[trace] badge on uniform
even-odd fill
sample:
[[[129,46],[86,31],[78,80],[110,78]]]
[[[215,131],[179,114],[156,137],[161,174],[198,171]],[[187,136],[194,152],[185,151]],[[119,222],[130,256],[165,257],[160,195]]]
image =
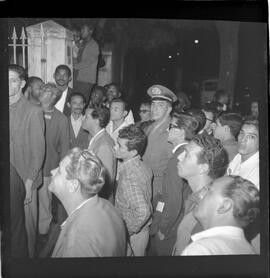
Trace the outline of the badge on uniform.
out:
[[[158,201],[158,203],[156,207],[156,211],[163,212],[164,204],[164,202],[162,202]]]
[[[154,87],[152,90],[153,95],[160,95],[161,94],[161,90],[157,87]]]
[[[53,117],[52,116],[47,114],[45,114],[44,117],[49,120]]]

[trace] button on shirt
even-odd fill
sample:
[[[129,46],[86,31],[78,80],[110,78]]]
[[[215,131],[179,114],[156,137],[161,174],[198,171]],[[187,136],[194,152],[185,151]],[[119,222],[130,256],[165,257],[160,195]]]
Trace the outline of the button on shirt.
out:
[[[243,230],[241,228],[232,226],[221,226],[217,227],[214,227],[193,235],[191,237],[193,241],[190,245],[185,248],[181,255],[186,256],[209,255],[232,255],[251,254],[255,254],[255,251],[245,238]]]
[[[230,175],[238,175],[245,179],[249,180],[251,182],[259,189],[259,151],[256,152],[256,153],[246,160],[246,161],[242,162],[241,157],[242,156],[238,153],[230,163],[227,170],[227,174]]]
[[[56,108],[61,112],[63,113],[65,103],[68,89],[68,86],[63,92],[61,97],[55,105],[55,109]]]
[[[77,137],[81,127],[83,119],[83,115],[82,115],[76,120],[74,119],[72,115],[71,116],[71,122],[72,126],[75,136],[76,137]]]

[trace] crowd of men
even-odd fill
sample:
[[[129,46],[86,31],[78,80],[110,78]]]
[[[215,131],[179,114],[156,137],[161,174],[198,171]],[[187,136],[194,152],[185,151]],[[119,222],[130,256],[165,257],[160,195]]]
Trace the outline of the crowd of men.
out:
[[[103,86],[93,85],[83,92],[68,87],[72,77],[71,70],[65,65],[58,65],[53,76],[55,82],[45,84],[38,76],[26,77],[25,69],[15,64],[9,66],[10,155],[11,245],[10,253],[12,257],[87,257],[209,255],[260,254],[259,207],[259,128],[258,113],[248,117],[229,110],[229,96],[223,90],[217,91],[214,100],[201,108],[186,108],[172,91],[161,85],[152,85],[145,94],[150,100],[142,102],[138,113],[141,119],[135,123],[132,110],[124,99],[118,84],[113,83]]]

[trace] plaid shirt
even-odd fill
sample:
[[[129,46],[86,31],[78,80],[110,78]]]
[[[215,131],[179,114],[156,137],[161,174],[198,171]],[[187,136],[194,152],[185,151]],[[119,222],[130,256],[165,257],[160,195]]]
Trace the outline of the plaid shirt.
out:
[[[116,196],[115,205],[122,215],[127,227],[130,236],[131,235],[140,232],[143,228],[149,226],[151,223],[152,207],[151,202],[152,194],[151,185],[152,175],[151,171],[141,160],[140,156],[137,156],[125,162],[124,162],[119,165],[119,177],[118,184],[116,192]]]

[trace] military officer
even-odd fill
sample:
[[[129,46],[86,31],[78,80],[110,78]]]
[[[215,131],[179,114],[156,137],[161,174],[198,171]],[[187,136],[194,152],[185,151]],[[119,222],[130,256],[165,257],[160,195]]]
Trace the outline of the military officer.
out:
[[[152,169],[153,173],[153,179],[152,188],[153,196],[152,203],[155,210],[156,200],[158,199],[158,195],[161,194],[162,188],[163,173],[167,166],[168,161],[172,153],[172,145],[167,141],[168,135],[168,128],[170,123],[171,117],[172,105],[177,99],[176,95],[172,91],[165,87],[161,85],[153,85],[147,90],[147,94],[151,97],[151,118],[154,122],[145,129],[145,132],[148,137],[148,143],[145,152],[143,156],[143,161]]]

